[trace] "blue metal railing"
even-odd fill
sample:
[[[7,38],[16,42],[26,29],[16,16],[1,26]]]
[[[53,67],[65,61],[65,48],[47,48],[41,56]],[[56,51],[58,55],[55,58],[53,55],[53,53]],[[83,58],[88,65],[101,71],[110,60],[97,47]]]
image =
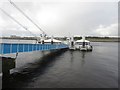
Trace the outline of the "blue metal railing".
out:
[[[64,44],[15,44],[11,43],[13,44],[7,43],[0,43],[0,54],[7,54],[21,52],[26,52],[39,51],[51,50],[58,49],[68,48],[68,45]]]

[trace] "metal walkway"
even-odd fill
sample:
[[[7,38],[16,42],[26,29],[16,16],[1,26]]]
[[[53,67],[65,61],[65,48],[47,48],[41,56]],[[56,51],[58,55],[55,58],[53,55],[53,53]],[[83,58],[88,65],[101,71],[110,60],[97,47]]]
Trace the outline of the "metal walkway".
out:
[[[38,51],[53,50],[68,48],[68,45],[64,44],[20,44],[16,43],[18,44],[10,43],[0,43],[0,54],[8,54],[12,53],[27,52]]]

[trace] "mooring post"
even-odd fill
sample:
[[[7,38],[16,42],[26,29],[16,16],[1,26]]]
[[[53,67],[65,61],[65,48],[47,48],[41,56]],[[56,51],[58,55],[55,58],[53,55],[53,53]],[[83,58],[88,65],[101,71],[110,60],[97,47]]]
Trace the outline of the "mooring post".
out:
[[[3,78],[6,77],[4,78],[9,77],[10,73],[10,69],[16,68],[15,67],[15,59],[14,58],[10,58],[2,57],[2,68]]]

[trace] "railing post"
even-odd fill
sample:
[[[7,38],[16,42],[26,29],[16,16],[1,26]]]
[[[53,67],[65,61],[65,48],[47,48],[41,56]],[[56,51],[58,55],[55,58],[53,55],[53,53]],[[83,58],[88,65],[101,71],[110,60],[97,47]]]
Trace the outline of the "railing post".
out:
[[[23,53],[24,51],[24,43],[23,45]]]
[[[12,53],[12,44],[10,44],[10,53]]]
[[[17,54],[19,51],[19,44],[17,44]]]
[[[32,45],[32,52],[33,50],[33,43]]]
[[[39,52],[40,50],[40,43],[39,45]]]

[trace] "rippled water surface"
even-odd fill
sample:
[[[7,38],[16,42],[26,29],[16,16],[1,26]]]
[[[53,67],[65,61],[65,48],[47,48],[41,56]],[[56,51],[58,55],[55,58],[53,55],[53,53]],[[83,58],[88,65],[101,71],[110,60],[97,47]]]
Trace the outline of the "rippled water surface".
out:
[[[8,82],[3,84],[7,86],[5,87],[10,87],[15,88],[13,87],[22,88],[20,87],[29,88],[117,88],[118,86],[118,45],[117,43],[103,42],[95,42],[91,44],[93,45],[93,51],[91,52],[71,51],[69,50],[63,51],[48,55],[35,62],[29,64],[29,67],[25,67],[23,70],[23,71],[11,74],[9,78],[8,79],[7,78]]]

